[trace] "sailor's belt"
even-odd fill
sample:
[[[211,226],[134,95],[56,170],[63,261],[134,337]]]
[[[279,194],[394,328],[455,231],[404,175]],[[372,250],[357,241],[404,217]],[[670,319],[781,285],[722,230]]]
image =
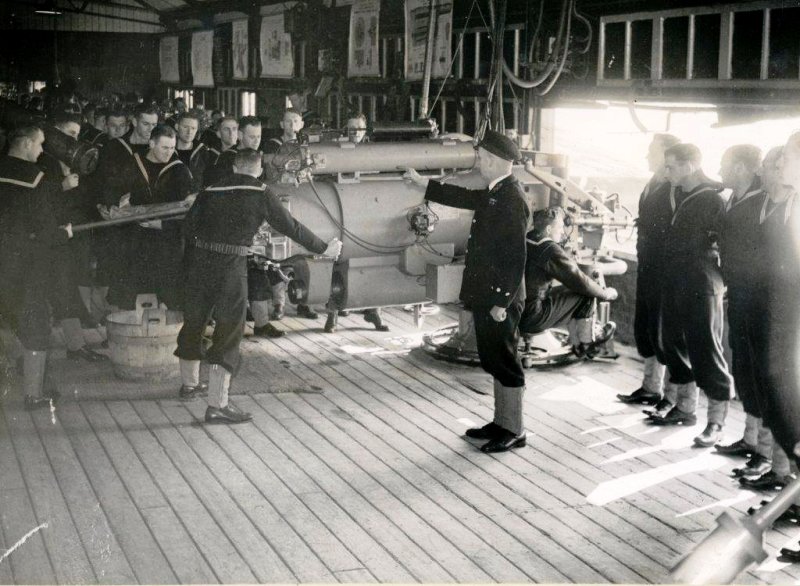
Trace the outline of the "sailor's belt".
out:
[[[225,243],[209,242],[195,238],[194,241],[194,247],[222,254],[241,256],[247,256],[249,252],[249,246],[244,246]]]

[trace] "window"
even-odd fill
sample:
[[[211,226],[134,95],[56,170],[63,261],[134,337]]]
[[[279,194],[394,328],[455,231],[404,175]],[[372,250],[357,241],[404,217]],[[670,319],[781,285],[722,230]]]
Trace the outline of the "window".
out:
[[[189,89],[185,90],[174,90],[174,99],[182,98],[185,102],[188,109],[190,109],[194,107],[193,101],[194,97],[194,90]]]
[[[240,95],[240,111],[242,116],[252,116],[256,115],[256,92],[252,91],[243,91]]]

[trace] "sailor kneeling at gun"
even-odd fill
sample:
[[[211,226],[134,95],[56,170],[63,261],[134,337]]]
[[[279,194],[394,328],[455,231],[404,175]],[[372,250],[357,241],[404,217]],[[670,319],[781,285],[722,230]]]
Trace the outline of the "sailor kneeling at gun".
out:
[[[558,206],[537,211],[533,215],[533,228],[527,235],[527,256],[525,273],[526,301],[519,328],[522,335],[533,335],[554,327],[567,327],[570,334],[570,341],[576,350],[586,350],[593,344],[598,344],[608,341],[617,329],[613,322],[608,322],[598,332],[594,322],[594,298],[611,302],[619,297],[615,288],[601,286],[586,275],[561,245],[565,230],[565,211]],[[553,288],[553,280],[559,281],[564,287]]]

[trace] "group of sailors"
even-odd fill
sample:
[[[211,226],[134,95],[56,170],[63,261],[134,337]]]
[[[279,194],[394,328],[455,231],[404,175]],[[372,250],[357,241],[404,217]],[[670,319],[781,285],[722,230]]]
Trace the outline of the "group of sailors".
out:
[[[719,184],[703,174],[701,150],[668,134],[655,135],[647,154],[653,176],[640,196],[637,247],[638,260],[635,338],[638,352],[646,361],[641,389],[617,396],[623,403],[651,405],[645,413],[649,423],[659,426],[695,425],[699,388],[707,398],[706,427],[693,441],[697,447],[712,447],[723,455],[748,458],[745,464],[731,470],[744,489],[779,490],[794,478],[791,465],[800,436],[800,345],[800,212],[795,201],[800,182],[799,134],[793,135],[785,147],[775,147],[762,156],[760,148],[747,144],[731,146],[722,157]],[[741,400],[746,416],[744,436],[733,443],[721,444],[729,405],[736,392]],[[723,354],[724,303],[727,299],[728,340],[731,352],[730,369]]]
[[[305,122],[300,112],[287,108],[280,122],[280,133],[270,137],[263,136],[261,119],[249,115],[237,120],[218,111],[211,114],[212,127],[203,128],[207,118],[201,110],[187,110],[182,103],[168,116],[151,104],[137,104],[130,110],[88,107],[84,114],[73,103],[56,105],[41,122],[10,128],[6,137],[7,153],[2,159],[0,217],[0,316],[16,333],[23,348],[19,369],[23,375],[27,407],[32,409],[49,404],[57,392],[45,375],[52,319],[58,321],[66,342],[68,359],[98,361],[107,359],[106,355],[86,347],[82,328],[98,324],[109,312],[134,309],[138,293],[153,293],[170,309],[189,311],[186,301],[188,275],[187,234],[183,219],[143,221],[73,233],[71,226],[123,216],[150,204],[183,203],[188,207],[203,190],[251,175],[247,161],[259,157],[258,175],[252,178],[263,194],[266,182],[277,179],[282,171],[278,154],[294,147]],[[286,303],[286,275],[272,264],[252,263],[252,251],[259,250],[271,255],[270,233],[278,225],[294,230],[294,225],[273,205],[250,236],[246,249],[251,258],[244,275],[247,312],[252,316],[254,336],[279,337],[285,333],[269,322],[283,319]],[[42,149],[47,127],[100,147],[96,171],[82,176]],[[348,121],[349,140],[360,141],[366,131],[366,118],[359,114]],[[387,330],[377,309],[364,312],[364,319],[382,331]],[[297,317],[317,320],[318,314],[308,305],[297,305]],[[330,307],[325,331],[334,332],[339,311]],[[198,392],[190,383],[181,389],[182,398],[190,398]],[[236,214],[222,214],[229,228]],[[308,249],[320,252],[317,240]],[[238,168],[236,159],[244,153],[245,157]],[[212,316],[220,326],[220,315]]]

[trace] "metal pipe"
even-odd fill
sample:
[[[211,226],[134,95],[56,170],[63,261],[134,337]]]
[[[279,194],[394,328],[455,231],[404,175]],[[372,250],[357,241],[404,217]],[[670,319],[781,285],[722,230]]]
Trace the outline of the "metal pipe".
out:
[[[422,96],[420,101],[419,118],[429,118],[429,96],[435,38],[435,32],[437,16],[436,15],[436,0],[430,0],[429,5],[429,22],[426,46],[425,59],[425,64],[422,89]]]
[[[307,153],[311,163],[311,173],[315,175],[362,172],[366,173],[385,172],[398,172],[401,167],[410,167],[419,170],[456,169],[470,169],[476,164],[476,153],[472,142],[426,141],[420,142],[352,143],[317,143],[307,146]]]

